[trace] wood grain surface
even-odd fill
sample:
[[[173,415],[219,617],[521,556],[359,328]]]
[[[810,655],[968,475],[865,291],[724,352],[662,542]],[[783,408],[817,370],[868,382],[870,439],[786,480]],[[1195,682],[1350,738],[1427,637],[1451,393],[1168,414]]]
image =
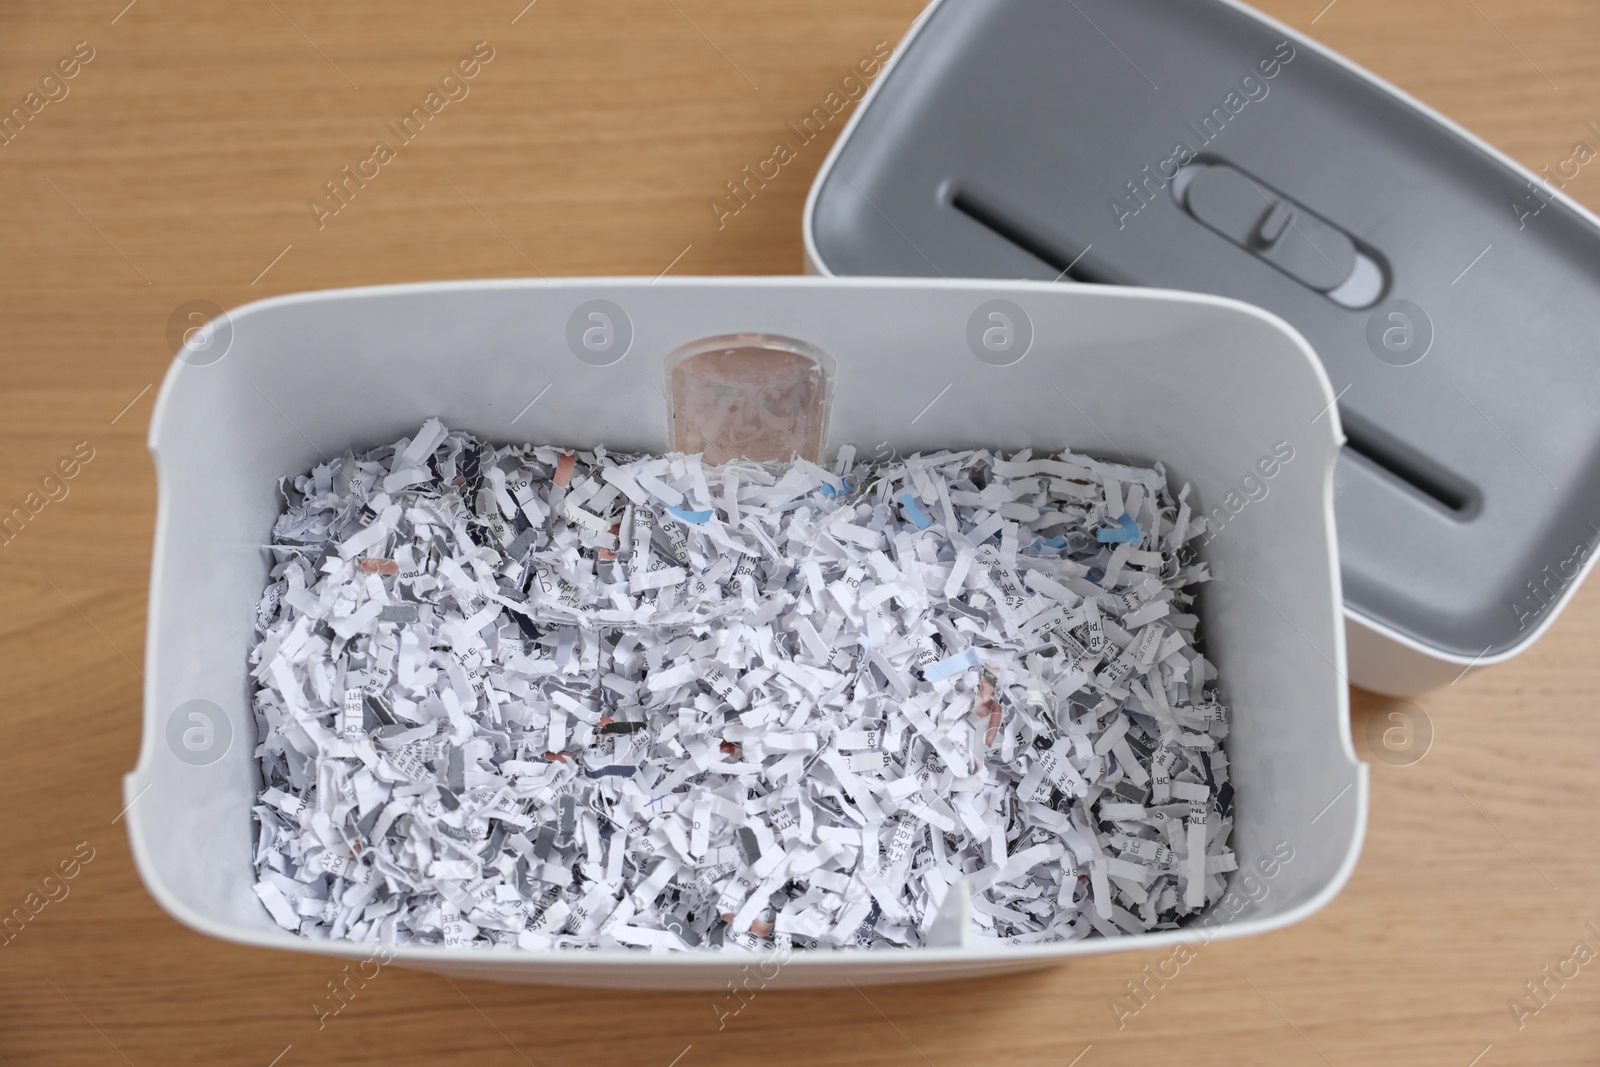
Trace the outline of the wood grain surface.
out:
[[[0,1061],[19,1064],[644,1064],[1141,1065],[1182,1064],[1592,1064],[1600,1060],[1600,960],[1551,981],[1578,941],[1600,951],[1600,812],[1594,802],[1600,737],[1600,584],[1592,583],[1529,654],[1406,705],[1356,692],[1352,732],[1370,759],[1369,727],[1397,710],[1432,724],[1432,750],[1414,763],[1374,761],[1369,836],[1353,881],[1325,911],[1283,933],[1207,946],[1135,1014],[1117,1019],[1107,1007],[1157,954],[1121,954],[1024,975],[955,984],[760,993],[719,1028],[714,994],[578,991],[469,982],[387,968],[319,1026],[334,962],[234,947],[193,933],[165,915],[141,888],[118,816],[140,729],[140,675],[155,488],[143,441],[175,308],[198,298],[228,307],[270,294],[354,284],[541,274],[792,273],[800,268],[802,199],[842,119],[735,216],[719,220],[709,203],[882,42],[897,42],[919,8],[914,0],[502,0],[460,3],[152,0],[13,1],[0,5],[0,103],[6,113],[36,92],[54,95],[0,149],[0,511],[49,488],[53,497],[0,552],[0,912],[55,895],[0,947]],[[1267,11],[1331,44],[1537,169],[1600,137],[1600,3],[1587,0],[1271,0]],[[308,205],[481,40],[495,51],[468,87],[320,226]],[[93,454],[70,481],[40,483],[82,441]],[[1567,190],[1600,209],[1600,166],[1584,167]],[[40,85],[61,59],[74,77]]]

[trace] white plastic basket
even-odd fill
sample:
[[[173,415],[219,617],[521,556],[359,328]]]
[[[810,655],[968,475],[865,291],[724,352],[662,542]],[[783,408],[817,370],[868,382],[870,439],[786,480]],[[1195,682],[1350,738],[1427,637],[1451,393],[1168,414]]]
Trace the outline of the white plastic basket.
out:
[[[485,439],[661,451],[670,447],[666,357],[703,338],[750,333],[791,338],[827,355],[834,376],[824,444],[913,451],[965,446],[1075,450],[1142,463],[1164,460],[1175,487],[1189,481],[1201,507],[1245,491],[1251,501],[1200,549],[1216,577],[1201,593],[1202,635],[1235,716],[1227,745],[1235,793],[1233,890],[1196,924],[1176,931],[1050,945],[982,947],[959,935],[940,948],[799,953],[782,965],[786,985],[949,978],[1039,966],[1070,957],[1256,933],[1290,924],[1326,904],[1350,876],[1364,833],[1368,780],[1350,745],[1331,476],[1341,438],[1328,381],[1305,341],[1279,319],[1244,304],[1192,294],[1047,284],[790,278],[442,282],[312,293],[270,299],[231,311],[192,336],[164,382],[149,434],[160,486],[149,616],[143,741],[138,767],[124,779],[132,851],[148,889],[171,914],[197,930],[234,942],[364,960],[372,945],[301,939],[276,927],[254,894],[252,806],[259,786],[245,661],[268,565],[262,549],[279,508],[275,481],[342,452],[396,440],[433,415]],[[720,988],[757,959],[718,953],[664,955],[615,950],[542,954],[407,945],[393,951],[398,963],[464,976],[583,985]],[[1293,450],[1268,479],[1262,459]]]

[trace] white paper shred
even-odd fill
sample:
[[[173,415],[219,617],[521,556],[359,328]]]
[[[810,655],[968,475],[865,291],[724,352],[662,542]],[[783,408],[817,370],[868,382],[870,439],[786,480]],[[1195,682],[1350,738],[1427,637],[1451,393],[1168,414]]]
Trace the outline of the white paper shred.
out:
[[[915,946],[958,943],[955,900],[970,893],[971,937],[1034,943],[1170,928],[1222,894],[1233,797],[1222,747],[1229,714],[1215,699],[1215,671],[1198,650],[1190,586],[1209,577],[1186,543],[1205,526],[1168,495],[1165,474],[1081,457],[951,451],[872,466],[843,449],[835,467],[737,462],[707,469],[696,456],[638,456],[520,446],[495,449],[431,420],[413,437],[285,480],[251,662],[261,767],[255,891],[275,922],[306,937],[529,950],[628,946],[644,951]]]

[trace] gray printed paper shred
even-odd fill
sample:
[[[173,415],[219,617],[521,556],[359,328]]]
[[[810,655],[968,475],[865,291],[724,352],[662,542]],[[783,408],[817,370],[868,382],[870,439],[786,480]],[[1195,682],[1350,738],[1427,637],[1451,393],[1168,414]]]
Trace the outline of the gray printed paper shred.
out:
[[[1231,869],[1232,790],[1222,747],[1229,721],[1197,639],[1192,587],[1209,577],[1189,542],[1206,528],[1163,473],[1079,456],[945,452],[871,464],[842,449],[834,466],[764,464],[486,444],[430,419],[414,437],[285,480],[250,660],[263,786],[257,806],[256,893],[276,923],[307,938],[532,950],[626,947],[663,951],[920,947],[1000,940],[1023,945],[1171,928],[1218,898]]]

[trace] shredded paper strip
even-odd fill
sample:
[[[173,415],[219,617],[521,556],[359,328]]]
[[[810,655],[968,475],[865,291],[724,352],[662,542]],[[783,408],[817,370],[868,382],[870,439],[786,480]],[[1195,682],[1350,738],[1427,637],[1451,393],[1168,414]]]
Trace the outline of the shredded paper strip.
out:
[[[704,466],[698,456],[641,456],[523,446],[495,448],[430,419],[414,437],[286,479],[251,664],[263,786],[257,806],[256,894],[276,922],[308,938],[537,950],[629,947],[653,951],[812,949],[1065,941],[1169,928],[1222,895],[1233,806],[1213,667],[1198,650],[1190,587],[1208,577],[1187,543],[1206,528],[1182,493],[1170,496],[1164,472],[1063,455],[945,452],[868,465],[844,447],[831,470],[806,462]]]

